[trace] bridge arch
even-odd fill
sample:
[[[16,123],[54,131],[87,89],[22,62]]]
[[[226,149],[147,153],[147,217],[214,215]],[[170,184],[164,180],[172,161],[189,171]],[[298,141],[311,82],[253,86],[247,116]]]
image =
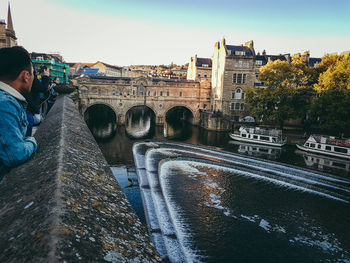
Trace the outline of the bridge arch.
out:
[[[191,122],[193,122],[194,117],[195,119],[195,114],[191,108],[186,105],[184,105],[178,104],[180,105],[175,105],[166,109],[164,112],[165,120],[169,122],[169,118],[173,118],[175,117],[181,119],[186,116],[176,116],[179,113],[175,111],[179,111],[182,109],[186,110],[182,112],[182,113],[187,115],[185,119]],[[169,115],[172,113],[172,116]],[[175,113],[176,115],[174,115]]]
[[[83,111],[83,115],[84,119],[85,119],[87,111],[88,111],[88,109],[96,105],[102,105],[106,106],[111,109],[114,113],[116,118],[115,120],[117,121],[117,112],[115,108],[116,107],[114,107],[110,104],[103,101],[95,101],[97,102],[89,103]]]

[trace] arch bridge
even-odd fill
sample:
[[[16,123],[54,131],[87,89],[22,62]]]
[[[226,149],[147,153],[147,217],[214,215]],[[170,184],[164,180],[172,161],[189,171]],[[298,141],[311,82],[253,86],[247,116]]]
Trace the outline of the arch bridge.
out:
[[[198,124],[200,116],[199,110],[209,106],[210,102],[210,82],[201,82],[183,80],[153,79],[141,77],[137,78],[107,77],[88,76],[80,79],[76,82],[79,88],[80,108],[82,114],[85,114],[86,110],[93,105],[98,104],[102,104],[111,108],[116,114],[118,124],[125,124],[126,113],[132,108],[136,106],[146,106],[154,112],[156,124],[164,124],[166,115],[168,111],[175,107],[183,107],[188,109],[193,115],[193,124]]]

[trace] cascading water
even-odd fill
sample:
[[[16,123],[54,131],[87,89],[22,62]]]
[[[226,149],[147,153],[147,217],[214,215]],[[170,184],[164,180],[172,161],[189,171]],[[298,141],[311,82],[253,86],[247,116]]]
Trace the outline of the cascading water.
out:
[[[350,215],[350,180],[346,178],[313,172],[289,166],[192,145],[164,142],[134,143],[133,152],[147,220],[154,242],[162,257],[167,258],[172,262],[263,262],[297,262],[350,262],[350,226],[346,222]]]

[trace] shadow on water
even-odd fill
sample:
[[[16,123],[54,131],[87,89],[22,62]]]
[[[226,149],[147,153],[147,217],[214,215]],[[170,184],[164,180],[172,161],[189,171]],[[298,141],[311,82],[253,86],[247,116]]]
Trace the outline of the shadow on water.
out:
[[[182,107],[178,106],[169,110],[166,114],[166,122],[164,126],[164,137],[171,140],[175,140],[184,141],[190,139],[192,136],[192,127],[193,115],[191,111],[185,107]]]
[[[101,140],[108,140],[114,137],[116,130],[117,126],[116,121],[116,114],[109,106],[100,104],[90,106],[85,112],[84,115],[84,119],[93,135],[96,139]]]

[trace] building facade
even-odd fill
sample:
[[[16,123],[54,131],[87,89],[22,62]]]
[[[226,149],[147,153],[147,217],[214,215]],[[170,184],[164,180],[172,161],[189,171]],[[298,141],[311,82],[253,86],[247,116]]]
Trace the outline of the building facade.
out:
[[[222,41],[215,44],[212,66],[212,83],[211,106],[211,110],[219,111],[226,115],[230,116],[237,121],[242,117],[245,117],[248,113],[247,105],[245,103],[245,95],[247,90],[253,88],[256,80],[255,69],[255,52],[252,40],[244,45],[236,46],[230,45],[226,45],[224,38]]]
[[[194,57],[191,57],[188,67],[187,72],[187,80],[202,81],[211,81],[212,69],[212,60],[209,58],[198,58],[196,54]]]
[[[11,47],[16,46],[17,44],[17,38],[14,30],[11,13],[10,6],[9,4],[8,6],[8,10],[7,25],[4,19],[0,19],[0,48]]]

